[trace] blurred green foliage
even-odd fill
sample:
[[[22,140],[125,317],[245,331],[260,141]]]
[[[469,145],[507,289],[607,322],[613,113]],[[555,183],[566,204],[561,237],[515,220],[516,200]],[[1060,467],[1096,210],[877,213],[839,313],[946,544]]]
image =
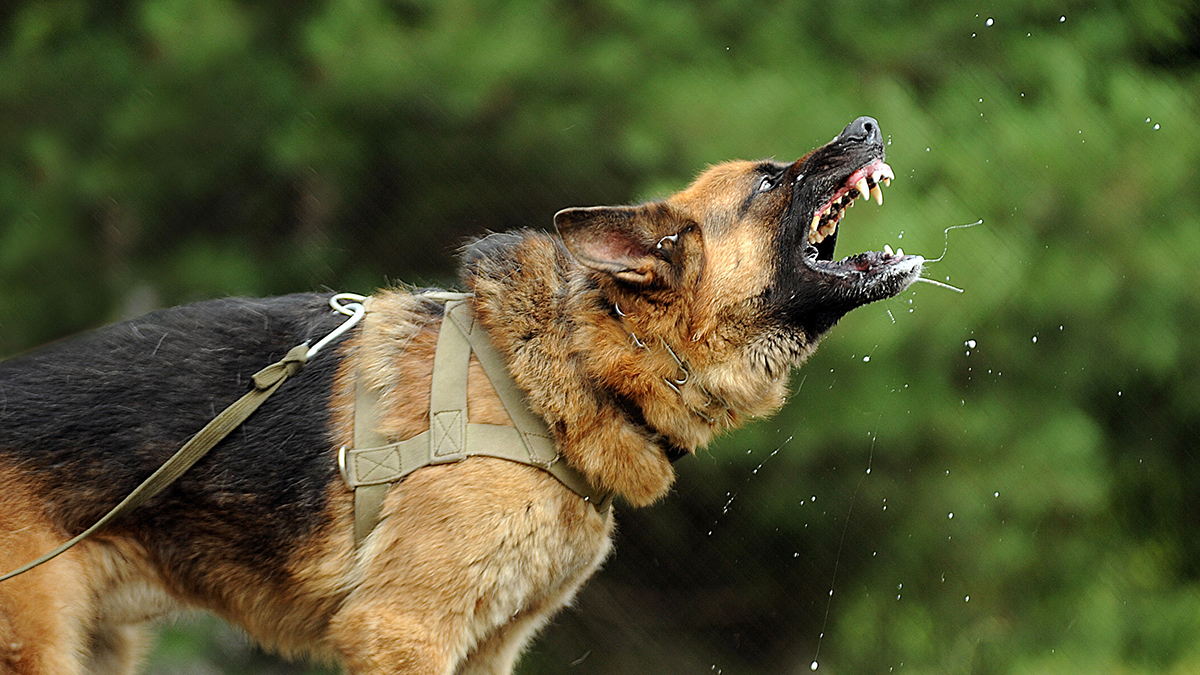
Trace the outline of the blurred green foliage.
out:
[[[883,209],[856,208],[838,239],[842,252],[899,245],[933,259],[926,276],[965,288],[962,295],[926,285],[849,315],[797,377],[789,407],[682,464],[677,494],[656,508],[622,513],[617,556],[532,648],[522,673],[796,673],[946,673],[1192,673],[1200,671],[1200,376],[1195,341],[1200,315],[1200,192],[1192,186],[1200,160],[1200,7],[1168,0],[1036,3],[857,2],[332,0],[328,2],[204,0],[55,0],[7,4],[0,12],[0,355],[151,308],[226,294],[267,294],[326,287],[364,292],[393,280],[449,283],[455,244],[471,234],[520,226],[546,227],[559,207],[644,200],[678,189],[707,164],[735,157],[798,157],[865,113],[880,119],[897,176]],[[172,627],[150,666],[154,673],[311,672],[265,659],[216,623]]]

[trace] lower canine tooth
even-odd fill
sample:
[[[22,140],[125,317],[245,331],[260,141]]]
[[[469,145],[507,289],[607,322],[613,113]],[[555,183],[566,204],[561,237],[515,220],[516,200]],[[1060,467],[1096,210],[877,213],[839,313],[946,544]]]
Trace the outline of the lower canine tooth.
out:
[[[810,231],[816,231],[820,222],[821,214],[817,212],[813,217],[810,228]]]
[[[889,244],[885,244],[884,249],[883,249],[885,254],[892,255],[893,251]]]
[[[882,192],[878,184],[875,185],[870,188],[870,195],[876,200],[878,205],[882,206],[883,202]]]

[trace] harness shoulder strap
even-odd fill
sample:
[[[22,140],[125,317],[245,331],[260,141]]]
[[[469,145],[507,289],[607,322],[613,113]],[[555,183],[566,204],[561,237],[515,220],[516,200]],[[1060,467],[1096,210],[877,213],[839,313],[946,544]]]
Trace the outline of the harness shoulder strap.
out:
[[[477,359],[487,375],[511,420],[527,453],[526,462],[547,470],[567,487],[589,501],[602,513],[607,511],[613,495],[600,492],[577,470],[572,467],[558,454],[554,438],[544,420],[530,409],[524,396],[509,373],[505,362],[482,327],[475,320],[469,306],[465,302],[447,308],[447,315],[467,338]],[[512,448],[511,444],[496,443],[471,446],[478,448]]]
[[[408,439],[390,443],[377,430],[378,392],[370,390],[357,378],[354,447],[340,449],[339,466],[346,484],[355,491],[355,542],[359,546],[379,522],[384,498],[390,485],[423,466],[459,461],[469,456],[489,456],[535,466],[547,471],[606,515],[612,497],[595,489],[587,479],[558,455],[554,440],[544,421],[529,409],[524,397],[509,373],[503,359],[472,315],[467,294],[426,294],[447,304],[436,348],[430,396],[429,430]],[[467,380],[469,361],[472,351],[489,378],[514,426],[468,423],[467,418]]]

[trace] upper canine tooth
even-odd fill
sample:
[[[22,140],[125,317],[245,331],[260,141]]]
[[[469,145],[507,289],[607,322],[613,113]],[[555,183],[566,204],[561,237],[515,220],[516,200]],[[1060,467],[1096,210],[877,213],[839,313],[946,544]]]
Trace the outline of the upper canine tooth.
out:
[[[861,198],[867,199],[870,191],[866,178],[862,177],[856,182],[854,186],[858,191]]]
[[[820,222],[821,214],[820,212],[814,214],[810,227],[810,231],[816,231]]]
[[[877,201],[877,204],[881,206],[883,203],[883,199],[882,192],[878,184],[871,187],[870,192],[871,196]]]

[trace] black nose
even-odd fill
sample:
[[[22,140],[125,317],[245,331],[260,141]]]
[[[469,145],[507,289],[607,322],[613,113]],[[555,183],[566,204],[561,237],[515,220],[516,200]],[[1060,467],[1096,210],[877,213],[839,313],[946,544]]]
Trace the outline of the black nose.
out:
[[[854,140],[871,144],[882,144],[883,140],[879,124],[874,118],[867,116],[863,116],[858,118],[848,125],[839,136],[840,139],[849,140]]]

